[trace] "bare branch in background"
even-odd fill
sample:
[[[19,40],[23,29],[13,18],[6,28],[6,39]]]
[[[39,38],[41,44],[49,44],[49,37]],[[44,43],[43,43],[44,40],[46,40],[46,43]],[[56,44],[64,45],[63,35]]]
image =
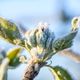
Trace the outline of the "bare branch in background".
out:
[[[60,55],[68,57],[78,63],[80,63],[80,55],[70,49],[66,49],[64,50],[59,52],[58,54],[60,54]]]

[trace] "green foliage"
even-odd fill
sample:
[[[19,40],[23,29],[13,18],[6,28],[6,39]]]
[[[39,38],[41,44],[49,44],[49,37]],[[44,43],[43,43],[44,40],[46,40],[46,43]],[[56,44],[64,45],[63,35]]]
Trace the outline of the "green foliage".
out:
[[[36,47],[37,49],[38,54],[41,55],[43,54],[44,55],[43,58],[44,60],[46,57],[46,60],[50,59],[54,54],[61,50],[68,48],[72,46],[72,42],[77,33],[78,30],[73,30],[67,35],[61,38],[59,38],[55,40],[54,39],[55,37],[53,36],[55,36],[53,32],[50,32],[50,31],[47,26],[48,26],[48,25],[44,23],[44,24],[42,23],[37,26],[39,27],[32,30],[27,31],[25,35],[26,35],[25,40],[23,40],[18,28],[15,24],[9,21],[2,18],[0,18],[0,36],[5,39],[11,43],[16,44],[23,46],[30,52],[32,48]],[[73,23],[75,22],[74,20]]]
[[[21,49],[22,48],[16,48],[12,49],[8,51],[6,56],[11,60],[13,59],[21,53],[19,53]]]
[[[33,60],[34,58],[36,63],[40,62],[42,63],[46,63],[45,66],[47,63],[46,61],[50,59],[52,56],[58,52],[71,47],[74,39],[78,31],[78,18],[73,19],[72,22],[72,28],[69,34],[66,35],[60,38],[56,39],[54,39],[55,37],[54,32],[51,32],[47,26],[49,26],[45,23],[42,23],[37,26],[39,27],[32,30],[27,31],[25,34],[25,39],[22,38],[22,35],[21,35],[19,30],[16,24],[14,24],[14,23],[3,18],[0,18],[0,37],[6,40],[11,43],[16,45],[16,44],[26,48],[31,54]],[[17,67],[20,64],[19,59],[21,48],[18,47],[18,48],[13,49],[7,52],[6,57],[5,55],[6,59],[9,59],[8,63],[7,61],[7,66],[13,67]],[[47,65],[52,73],[55,77],[56,80],[72,80],[71,76],[70,76],[66,70],[61,67],[57,66],[54,67]],[[0,63],[2,62],[2,58],[4,61],[4,58],[0,53]]]
[[[0,56],[0,80],[7,80],[7,73],[8,69],[11,69],[9,68],[13,69],[19,66],[20,64],[19,59],[21,48],[19,47],[17,48],[16,48],[9,50],[7,53],[6,52],[4,57],[3,52],[5,51],[1,51]]]
[[[18,67],[20,64],[19,57],[16,57],[10,61],[9,66],[9,67],[14,68]]]
[[[11,50],[7,52],[6,58],[7,56],[10,60],[9,66],[15,67],[19,65],[20,64],[19,59],[21,48],[13,48],[15,49],[11,49]]]
[[[16,23],[15,25],[14,23],[9,21],[5,19],[0,17],[0,37],[1,37],[9,42],[13,44],[22,44],[23,42],[22,41],[22,37],[17,26],[16,27]]]
[[[67,35],[54,41],[53,40],[52,46],[53,52],[55,48],[56,52],[60,51],[67,48],[71,47],[72,45],[73,40],[77,33],[77,29],[76,31],[72,31]]]
[[[48,66],[51,72],[55,79],[56,80],[73,80],[71,76],[66,70],[59,66],[51,67],[53,66]]]

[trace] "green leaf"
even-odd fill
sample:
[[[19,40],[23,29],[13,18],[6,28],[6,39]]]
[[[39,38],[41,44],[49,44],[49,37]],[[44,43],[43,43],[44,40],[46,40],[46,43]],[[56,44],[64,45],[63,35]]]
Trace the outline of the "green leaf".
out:
[[[19,66],[21,62],[19,61],[19,57],[18,56],[16,57],[10,61],[9,66],[11,68],[15,68]]]
[[[15,67],[19,65],[20,64],[19,59],[21,48],[13,48],[15,49],[10,49],[12,50],[8,51],[6,56],[10,59],[9,67],[10,66]]]
[[[14,48],[8,51],[6,55],[11,61],[13,59],[20,54],[21,48],[19,46],[18,48]]]
[[[56,52],[63,50],[67,48],[70,48],[72,46],[73,40],[75,37],[78,31],[78,30],[74,31],[73,31],[67,35],[61,38],[59,38],[52,42],[52,48],[54,53],[54,49]]]
[[[4,39],[13,44],[19,44],[24,43],[22,41],[22,37],[17,26],[15,26],[17,25],[12,22],[10,22],[10,21],[0,17],[0,37]]]
[[[79,23],[80,22],[79,17],[76,17],[72,19],[71,23],[72,27],[70,28],[72,28],[70,33],[67,35],[54,41],[53,40],[52,46],[53,50],[56,50],[56,52],[57,52],[64,49],[68,48],[72,46],[72,42],[76,35],[78,31]],[[54,52],[55,51],[53,51],[53,52]]]
[[[66,70],[59,66],[51,67],[53,66],[48,66],[55,79],[56,80],[73,80],[71,76]]]

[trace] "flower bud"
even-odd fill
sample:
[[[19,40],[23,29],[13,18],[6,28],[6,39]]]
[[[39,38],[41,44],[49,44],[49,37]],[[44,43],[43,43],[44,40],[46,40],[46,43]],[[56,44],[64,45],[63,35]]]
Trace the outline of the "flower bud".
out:
[[[43,24],[39,26],[38,31],[36,34],[37,46],[44,48],[46,47],[46,42],[48,38],[50,33],[48,27],[45,26],[45,24]]]

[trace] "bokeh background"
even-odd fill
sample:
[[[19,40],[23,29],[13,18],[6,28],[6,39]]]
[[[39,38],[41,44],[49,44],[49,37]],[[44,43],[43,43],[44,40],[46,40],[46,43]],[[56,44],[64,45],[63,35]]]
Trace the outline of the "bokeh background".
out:
[[[6,18],[15,22],[18,24],[22,24],[26,29],[33,28],[37,25],[38,22],[46,22],[50,24],[49,27],[52,31],[53,30],[56,36],[57,37],[62,36],[68,33],[71,27],[70,28],[71,24],[70,23],[72,18],[75,16],[80,16],[80,0],[0,0],[0,16]],[[55,65],[59,65],[63,67],[69,71],[73,78],[73,80],[80,80],[80,64],[75,62],[70,59],[66,57],[61,56],[57,54],[54,56],[53,56],[51,60],[53,61],[52,65],[55,66]],[[13,70],[8,70],[8,80],[21,80],[23,72],[25,68],[25,64],[20,65],[18,68],[17,68]],[[41,68],[40,74],[34,79],[37,80],[53,80],[53,78],[51,74],[48,70],[47,68],[43,68],[42,70]],[[80,47],[80,34],[79,32],[74,41],[74,43],[72,47],[71,47],[74,51],[78,52],[79,55],[80,51],[79,53]],[[0,47],[6,50],[6,51],[10,49],[11,47],[15,47],[13,45],[9,44],[8,44],[4,41],[0,39]],[[27,55],[27,52],[25,51],[24,50],[22,54]]]

